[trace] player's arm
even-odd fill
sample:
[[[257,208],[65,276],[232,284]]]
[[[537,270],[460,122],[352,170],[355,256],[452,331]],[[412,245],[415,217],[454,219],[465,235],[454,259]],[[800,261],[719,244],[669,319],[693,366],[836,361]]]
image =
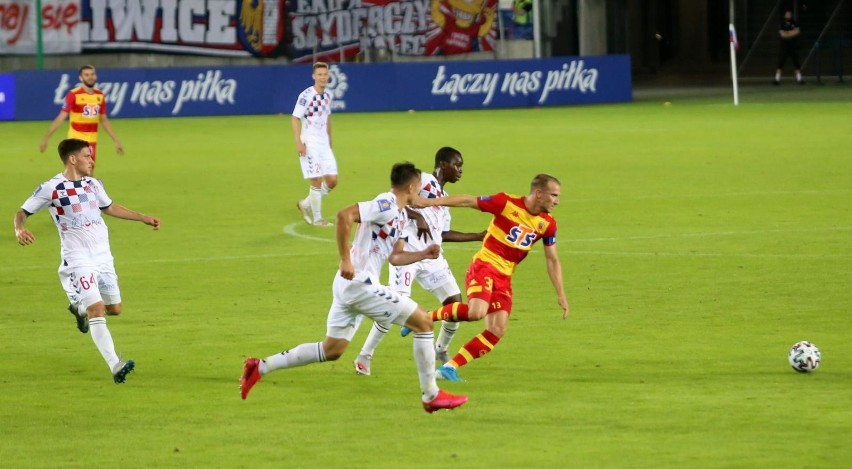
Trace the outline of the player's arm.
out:
[[[291,127],[295,142],[297,152],[300,157],[305,156],[307,152],[306,145],[302,142],[301,138],[301,134],[302,126],[301,119],[295,116],[291,116]]]
[[[118,204],[114,203],[101,210],[103,213],[117,218],[134,221],[138,221],[153,227],[155,231],[160,229],[160,219],[136,212]]]
[[[418,195],[414,196],[411,204],[413,207],[420,208],[437,206],[458,207],[469,207],[478,208],[477,197],[468,195],[457,194],[436,198],[425,198]]]
[[[428,239],[432,239],[432,234],[427,222],[420,212],[406,207],[405,209],[407,214],[410,219],[414,221],[417,229],[417,238],[422,238],[425,243]]]
[[[19,244],[24,245],[32,244],[35,240],[34,235],[26,228],[25,223],[30,214],[21,208],[15,215],[14,220],[14,225],[16,237]]]
[[[387,260],[391,265],[400,266],[412,264],[425,259],[437,259],[440,254],[440,246],[433,244],[428,245],[427,248],[421,251],[413,252],[408,252],[404,251],[405,244],[404,240],[400,240],[395,243],[393,251]]]
[[[47,132],[41,141],[39,147],[40,152],[44,152],[47,146],[50,137],[58,128],[64,121],[68,117],[69,113],[63,110],[58,114],[51,124]]]
[[[329,115],[327,119],[326,125],[329,144],[329,148],[332,148],[332,122],[331,115]]]
[[[120,155],[124,155],[124,149],[121,142],[118,138],[111,126],[111,124],[106,114],[107,113],[101,113],[99,119],[101,124],[106,132],[111,138],[115,144],[116,152]]]
[[[353,224],[361,222],[360,212],[357,203],[341,210],[337,214],[336,236],[339,253],[341,276],[349,280],[353,280],[355,273],[355,269],[351,261],[350,254],[350,237]]]
[[[563,319],[567,319],[569,315],[569,305],[564,291],[562,270],[555,243],[552,245],[544,245],[544,252],[546,261],[547,273],[557,293],[558,302],[563,311]]]
[[[443,241],[448,242],[463,242],[482,241],[488,231],[484,231],[476,233],[467,233],[450,230],[442,232],[442,237]]]

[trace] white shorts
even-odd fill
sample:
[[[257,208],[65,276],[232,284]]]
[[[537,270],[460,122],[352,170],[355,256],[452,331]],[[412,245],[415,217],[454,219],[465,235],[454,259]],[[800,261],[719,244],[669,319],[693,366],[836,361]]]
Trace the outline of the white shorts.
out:
[[[318,178],[327,175],[338,175],[338,170],[335,157],[331,148],[327,144],[310,142],[304,142],[308,151],[305,156],[300,156],[299,159],[304,179],[309,179]]]
[[[406,296],[411,296],[412,282],[416,281],[421,287],[435,295],[439,302],[443,302],[449,297],[460,294],[460,290],[456,280],[445,258],[442,255],[436,259],[427,259],[411,264],[403,266],[397,266],[389,265],[389,284],[394,291]]]
[[[59,267],[58,272],[61,283],[70,303],[77,305],[83,310],[96,303],[102,301],[107,305],[112,305],[121,303],[120,291],[117,277],[112,260],[93,265],[69,266],[64,263]]]
[[[394,323],[403,326],[418,305],[411,299],[393,292],[389,287],[379,284],[377,279],[366,278],[357,275],[355,280],[345,280],[338,270],[333,283],[333,301],[328,313],[327,326],[327,337],[351,341],[364,316],[383,324]]]

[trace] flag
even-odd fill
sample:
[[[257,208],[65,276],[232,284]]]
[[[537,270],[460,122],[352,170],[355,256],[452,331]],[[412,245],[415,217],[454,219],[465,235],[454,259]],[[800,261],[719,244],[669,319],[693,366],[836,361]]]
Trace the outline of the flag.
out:
[[[733,24],[729,24],[729,39],[735,50],[739,50],[739,44],[736,33],[735,28]]]

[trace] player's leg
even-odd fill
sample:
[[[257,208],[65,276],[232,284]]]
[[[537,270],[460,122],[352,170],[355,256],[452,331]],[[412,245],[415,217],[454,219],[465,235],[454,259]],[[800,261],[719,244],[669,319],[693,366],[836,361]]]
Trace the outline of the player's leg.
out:
[[[314,220],[313,207],[315,205],[320,206],[321,196],[322,174],[319,159],[313,152],[314,145],[307,146],[307,153],[299,158],[301,170],[304,178],[309,180],[309,190],[307,196],[297,202],[297,206],[305,222],[312,225]]]
[[[441,256],[437,259],[422,262],[425,266],[423,275],[418,275],[416,280],[422,287],[433,294],[444,306],[462,302],[461,293],[456,280],[445,258]],[[449,361],[448,347],[461,323],[450,321],[442,321],[437,339],[435,343],[436,359],[442,364]]]
[[[773,82],[774,85],[780,85],[781,76],[783,69],[783,67],[786,61],[786,49],[782,43],[779,51],[776,70],[775,75]]]
[[[98,266],[98,288],[105,305],[106,316],[117,316],[121,314],[122,310],[122,306],[120,290],[117,275],[112,262],[106,262]]]
[[[321,208],[322,204],[322,200],[330,191],[336,187],[338,180],[338,171],[336,161],[333,153],[330,147],[323,147],[317,149],[317,157],[322,176],[319,188],[319,198],[314,197],[311,201],[311,208],[313,212],[313,224],[317,226],[332,226],[334,225],[323,218]]]
[[[499,277],[498,273],[488,264],[478,261],[474,261],[470,265],[466,274],[465,281],[468,304],[460,303],[454,303],[446,304],[430,313],[431,317],[435,321],[439,320],[455,322],[476,321],[483,319],[489,311],[491,294],[494,290],[494,278]]]
[[[122,383],[129,372],[133,370],[134,363],[131,359],[123,363],[116,352],[112,337],[106,323],[106,309],[103,297],[99,288],[104,282],[101,278],[97,268],[90,266],[70,266],[63,262],[59,269],[59,277],[70,303],[69,308],[75,316],[78,328],[82,332],[90,332],[93,342],[107,364],[116,383]],[[112,298],[117,295],[117,283],[114,290],[105,290],[106,298]]]
[[[473,360],[483,356],[491,351],[505,332],[505,328],[512,306],[512,299],[511,278],[492,272],[490,296],[487,303],[486,329],[463,345],[456,355],[438,370],[438,377],[455,381],[459,380],[456,370]],[[482,296],[483,292],[468,288],[468,293],[472,309],[475,302],[484,301]]]
[[[390,324],[373,321],[371,329],[357,357],[353,362],[354,368],[357,374],[368,376],[371,375],[371,364],[376,348],[387,334],[390,328]]]
[[[414,332],[413,345],[413,355],[417,368],[420,384],[424,409],[430,413],[440,409],[451,409],[464,404],[467,400],[467,396],[449,394],[439,389],[436,382],[435,369],[435,352],[433,346],[433,321],[423,309],[415,304],[415,310],[408,315],[400,314],[395,322],[403,324]]]
[[[349,308],[335,296],[335,298],[329,311],[327,322],[327,333],[324,341],[304,343],[263,359],[251,357],[246,359],[243,373],[240,380],[241,398],[245,399],[250,391],[262,376],[277,370],[305,366],[311,364],[337,360],[345,351],[362,319],[360,315],[350,312]]]
[[[359,353],[353,363],[356,373],[363,375],[371,375],[371,362],[376,349],[389,331],[391,323],[387,321],[374,321],[370,331]],[[411,265],[399,266],[389,265],[389,273],[388,284],[390,288],[398,294],[403,296],[410,297],[412,284],[412,279],[416,277],[420,263],[410,264]]]
[[[96,160],[96,146],[97,146],[96,142],[89,142],[89,147],[92,161],[95,162]]]
[[[801,72],[801,66],[798,55],[796,49],[791,47],[789,54],[791,58],[794,68],[794,73],[797,84],[805,84]]]
[[[460,322],[442,321],[438,337],[435,342],[436,358],[441,364],[448,362],[450,358],[448,349],[451,342],[460,327]],[[461,302],[461,295],[457,294],[445,299],[443,303],[444,305]]]

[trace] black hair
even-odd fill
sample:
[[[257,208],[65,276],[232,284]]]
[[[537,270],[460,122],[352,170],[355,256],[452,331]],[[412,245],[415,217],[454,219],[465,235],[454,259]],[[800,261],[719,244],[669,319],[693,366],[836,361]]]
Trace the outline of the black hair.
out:
[[[412,180],[420,177],[421,171],[415,167],[414,163],[406,162],[401,162],[394,165],[391,172],[391,185],[395,188],[402,188],[411,183]]]

